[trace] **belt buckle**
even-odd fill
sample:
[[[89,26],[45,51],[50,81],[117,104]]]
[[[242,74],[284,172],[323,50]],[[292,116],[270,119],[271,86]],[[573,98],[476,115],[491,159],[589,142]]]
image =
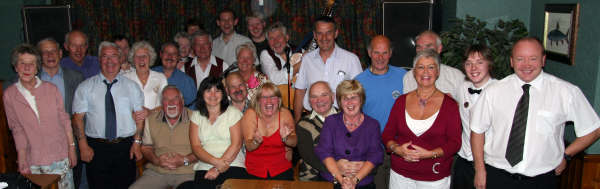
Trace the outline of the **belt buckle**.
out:
[[[120,142],[121,140],[121,138],[114,138],[116,139],[108,140],[107,139],[107,143],[112,144],[116,144]]]
[[[519,180],[525,180],[530,178],[532,178],[521,174],[515,173],[516,174],[512,174],[510,175],[514,178],[512,179]]]

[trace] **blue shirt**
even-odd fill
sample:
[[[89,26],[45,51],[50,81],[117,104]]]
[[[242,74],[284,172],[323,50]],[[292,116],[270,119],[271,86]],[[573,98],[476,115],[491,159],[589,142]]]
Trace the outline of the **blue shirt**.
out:
[[[196,97],[197,89],[193,79],[178,69],[175,69],[169,78],[167,78],[167,81],[169,85],[175,85],[181,92],[183,96],[185,105],[188,106],[188,105],[195,106],[190,104],[196,99]],[[151,69],[158,72],[164,73],[164,68],[161,66],[157,66]]]
[[[397,98],[403,94],[403,78],[406,73],[404,69],[390,65],[388,71],[382,75],[378,75],[374,74],[368,69],[356,76],[355,79],[359,81],[365,90],[366,100],[362,108],[363,112],[371,117],[375,118],[380,123],[380,131],[382,133],[387,123],[390,112]]]
[[[61,66],[80,72],[85,77],[83,78],[87,79],[99,73],[100,73],[100,67],[99,62],[97,57],[93,56],[85,56],[83,62],[82,66],[77,65],[70,57],[66,57],[61,60],[60,63]]]
[[[63,102],[66,101],[65,96],[65,86],[63,76],[63,72],[62,68],[58,67],[58,72],[53,76],[51,76],[46,72],[44,68],[40,69],[43,71],[40,74],[40,78],[41,80],[50,82],[54,84],[59,90],[63,98]],[[72,112],[68,112],[69,114]]]
[[[86,113],[85,132],[86,136],[96,138],[105,138],[105,97],[107,86],[103,81],[107,79],[100,73],[83,81],[76,90],[73,102],[73,113]],[[115,79],[118,80],[111,88],[111,93],[114,99],[117,125],[117,137],[128,137],[134,135],[136,130],[136,125],[132,115],[133,111],[141,111],[144,104],[144,96],[139,86],[134,82],[118,74]]]

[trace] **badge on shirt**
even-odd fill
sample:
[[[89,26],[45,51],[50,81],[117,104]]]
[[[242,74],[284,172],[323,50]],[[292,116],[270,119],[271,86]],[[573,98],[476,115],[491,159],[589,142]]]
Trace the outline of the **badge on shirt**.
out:
[[[468,108],[469,106],[469,102],[465,102],[464,105],[465,108]]]
[[[397,90],[393,90],[395,91],[392,91],[392,96],[394,100],[398,98],[398,97],[402,95],[403,94],[399,91]]]

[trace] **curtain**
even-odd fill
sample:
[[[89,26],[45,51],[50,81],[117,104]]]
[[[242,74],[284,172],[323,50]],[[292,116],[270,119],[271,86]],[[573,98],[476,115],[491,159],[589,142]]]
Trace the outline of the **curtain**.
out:
[[[114,35],[125,35],[131,43],[136,41],[147,40],[156,48],[165,42],[172,41],[176,32],[183,31],[186,20],[195,19],[202,21],[204,29],[215,36],[219,35],[219,30],[216,24],[217,13],[225,7],[235,11],[239,20],[236,30],[240,34],[248,36],[245,19],[245,15],[250,15],[254,11],[260,11],[266,14],[267,28],[270,23],[279,21],[285,24],[290,32],[290,42],[297,45],[302,41],[305,35],[312,30],[312,21],[318,17],[327,5],[327,0],[174,0],[72,0],[74,19],[73,24],[75,29],[79,29],[88,34],[89,38],[89,52],[96,56],[98,44],[102,41],[111,40]],[[338,45],[356,54],[363,63],[368,59],[366,48],[371,37],[382,33],[382,6],[383,0],[336,0],[335,19],[339,27],[339,34],[337,40]],[[262,7],[258,4],[262,2]]]

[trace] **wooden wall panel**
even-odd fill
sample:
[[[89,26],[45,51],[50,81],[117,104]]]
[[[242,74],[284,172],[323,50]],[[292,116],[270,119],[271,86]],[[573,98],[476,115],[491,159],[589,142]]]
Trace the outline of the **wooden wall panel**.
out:
[[[583,159],[583,168],[581,180],[581,188],[584,189],[600,189],[600,154],[595,154],[593,155],[585,155]]]
[[[0,100],[0,173],[15,172],[17,171],[17,166],[16,161],[17,159],[17,155],[13,138],[8,126],[5,112],[3,102],[4,101]],[[3,93],[2,86],[2,81],[0,81],[0,97]]]

